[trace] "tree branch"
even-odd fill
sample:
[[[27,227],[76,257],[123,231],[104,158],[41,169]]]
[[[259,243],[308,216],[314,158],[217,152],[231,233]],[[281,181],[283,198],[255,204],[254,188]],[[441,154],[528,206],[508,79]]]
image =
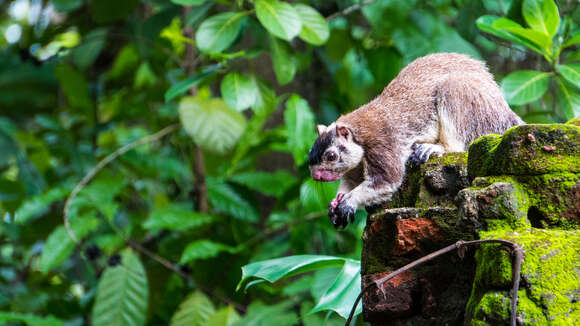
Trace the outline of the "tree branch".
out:
[[[337,18],[340,17],[346,16],[355,11],[359,10],[368,5],[372,4],[377,1],[375,0],[367,0],[359,3],[346,8],[342,10],[327,17],[326,20],[328,22]]]

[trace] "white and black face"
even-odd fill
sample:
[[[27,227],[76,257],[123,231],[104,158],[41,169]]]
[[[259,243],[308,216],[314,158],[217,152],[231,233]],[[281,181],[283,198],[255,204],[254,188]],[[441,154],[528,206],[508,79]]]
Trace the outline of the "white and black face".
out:
[[[328,127],[321,125],[317,127],[319,136],[310,151],[309,156],[309,164],[312,177],[318,181],[333,181],[339,179],[347,172],[357,167],[361,161],[363,156],[363,150],[361,146],[354,142],[352,132],[348,127],[339,125],[339,126],[333,125]]]

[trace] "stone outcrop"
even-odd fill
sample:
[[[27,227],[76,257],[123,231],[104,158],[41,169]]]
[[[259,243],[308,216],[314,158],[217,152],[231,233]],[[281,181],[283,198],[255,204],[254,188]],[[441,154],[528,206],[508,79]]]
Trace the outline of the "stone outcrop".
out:
[[[381,207],[370,208],[363,240],[362,266],[363,286],[375,286],[363,296],[363,318],[374,325],[502,325],[508,323],[510,311],[511,254],[496,245],[485,245],[468,251],[462,259],[454,252],[397,276],[378,289],[373,281],[414,260],[459,240],[486,239],[506,239],[520,244],[526,253],[521,272],[517,317],[520,325],[572,325],[580,321],[580,127],[572,123],[549,125],[528,125],[511,128],[503,135],[483,136],[471,145],[468,153],[454,153],[435,158],[419,167],[408,166],[406,180],[392,200]]]

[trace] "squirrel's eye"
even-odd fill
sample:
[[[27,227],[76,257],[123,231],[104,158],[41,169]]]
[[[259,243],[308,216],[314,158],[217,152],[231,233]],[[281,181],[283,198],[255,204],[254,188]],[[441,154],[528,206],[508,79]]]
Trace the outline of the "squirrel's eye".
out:
[[[329,152],[327,155],[327,161],[335,161],[337,158],[337,154],[333,152]]]

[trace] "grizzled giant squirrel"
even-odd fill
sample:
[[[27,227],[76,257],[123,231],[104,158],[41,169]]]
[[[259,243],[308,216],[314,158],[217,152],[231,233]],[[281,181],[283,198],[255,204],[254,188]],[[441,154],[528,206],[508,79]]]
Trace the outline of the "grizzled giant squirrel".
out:
[[[407,159],[420,163],[427,161],[430,155],[438,155],[448,152],[463,152],[471,142],[481,136],[492,133],[504,133],[508,128],[524,123],[509,107],[496,83],[483,62],[455,53],[439,53],[429,55],[415,60],[402,70],[376,98],[352,112],[342,116],[329,126],[318,125],[318,137],[309,153],[309,164],[312,177],[318,181],[332,181],[342,178],[336,197],[329,205],[329,215],[332,223],[337,227],[347,225],[348,220],[353,221],[357,207],[378,204],[389,199],[400,186],[404,176]]]

